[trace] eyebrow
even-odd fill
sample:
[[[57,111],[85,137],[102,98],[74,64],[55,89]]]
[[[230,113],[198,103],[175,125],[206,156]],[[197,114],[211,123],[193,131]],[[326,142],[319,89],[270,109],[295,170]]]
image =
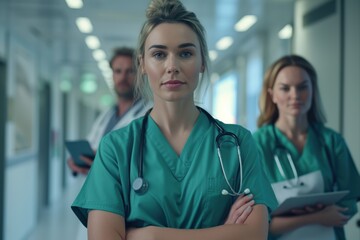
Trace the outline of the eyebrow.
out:
[[[177,47],[180,48],[192,47],[196,48],[196,45],[192,43],[185,43],[181,44]],[[149,50],[153,48],[163,49],[167,49],[168,48],[164,45],[153,45],[149,47],[148,50]]]
[[[297,86],[307,84],[311,81],[307,81],[305,80],[296,85]],[[284,86],[288,86],[290,84],[279,82],[280,85]]]

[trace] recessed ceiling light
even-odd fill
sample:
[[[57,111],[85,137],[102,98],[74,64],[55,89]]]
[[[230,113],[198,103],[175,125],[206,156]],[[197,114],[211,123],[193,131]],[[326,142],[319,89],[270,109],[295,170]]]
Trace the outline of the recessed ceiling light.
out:
[[[292,36],[293,29],[291,25],[289,24],[286,25],[279,31],[278,36],[280,39],[290,39]]]
[[[92,49],[96,49],[100,47],[100,42],[98,38],[96,36],[90,35],[91,36],[87,36],[85,39],[86,45],[87,43],[88,48]]]
[[[76,19],[76,24],[80,31],[80,32],[85,33],[91,33],[93,29],[93,27],[90,20],[88,18],[84,17],[80,17]]]
[[[101,49],[98,49],[94,50],[92,54],[94,59],[97,61],[103,60],[107,57],[106,56],[105,52]]]
[[[79,9],[83,7],[83,3],[82,0],[65,0],[69,8],[75,9]]]
[[[218,57],[218,53],[214,50],[210,50],[209,53],[209,57],[211,61],[217,60],[215,59]]]
[[[234,27],[236,31],[242,32],[246,31],[252,26],[256,23],[257,19],[258,18],[254,15],[247,15],[243,17],[235,24],[235,26]]]
[[[216,48],[219,50],[224,50],[228,48],[232,45],[233,41],[233,38],[229,36],[228,36],[221,38],[216,44]]]

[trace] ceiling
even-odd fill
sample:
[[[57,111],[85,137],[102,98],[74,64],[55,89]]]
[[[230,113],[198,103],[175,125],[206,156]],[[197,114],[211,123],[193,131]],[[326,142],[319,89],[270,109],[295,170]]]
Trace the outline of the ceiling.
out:
[[[68,8],[65,0],[8,0],[10,30],[15,28],[17,32],[29,32],[46,44],[48,48],[52,50],[51,61],[53,66],[59,66],[59,71],[65,67],[72,69],[73,82],[79,81],[79,76],[85,72],[91,72],[96,74],[99,85],[99,93],[107,92],[108,88],[94,58],[92,56],[92,52],[86,45],[84,39],[87,34],[80,33],[75,23],[76,17],[86,17],[91,20],[93,27],[92,35],[97,36],[100,40],[101,44],[100,48],[105,51],[108,59],[111,55],[112,49],[123,45],[135,47],[140,29],[145,19],[145,10],[150,0],[83,0],[84,6],[80,9],[72,9]],[[256,32],[263,31],[271,27],[278,26],[279,30],[285,25],[292,22],[294,0],[182,0],[187,9],[195,12],[207,31],[207,37],[209,49],[215,49],[215,44],[221,37],[229,35],[235,38],[235,43],[232,47],[241,44],[241,40]],[[234,25],[243,15],[252,14],[258,16],[258,21],[249,31],[240,33],[234,31]],[[227,52],[223,50],[218,57],[224,56]]]

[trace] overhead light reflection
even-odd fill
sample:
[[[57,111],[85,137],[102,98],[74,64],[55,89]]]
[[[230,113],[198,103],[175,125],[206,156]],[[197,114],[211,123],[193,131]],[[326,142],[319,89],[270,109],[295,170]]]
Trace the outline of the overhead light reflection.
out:
[[[221,38],[216,44],[216,48],[219,50],[225,50],[230,47],[233,43],[233,38],[229,36],[228,36]]]
[[[291,25],[289,24],[286,25],[279,31],[278,36],[280,39],[290,39],[292,36],[293,29]]]
[[[92,49],[96,49],[100,47],[100,42],[98,38],[96,36],[90,35],[91,36],[87,36],[85,39],[86,45],[87,43],[88,48]]]
[[[75,9],[79,9],[83,7],[83,1],[81,0],[65,0],[69,8]]]
[[[85,33],[91,33],[93,29],[93,27],[90,20],[88,18],[84,17],[80,17],[76,19],[76,24],[80,31],[80,32]]]
[[[235,26],[234,27],[236,31],[242,32],[246,31],[256,23],[257,19],[258,18],[254,15],[247,15],[243,17],[235,24]]]

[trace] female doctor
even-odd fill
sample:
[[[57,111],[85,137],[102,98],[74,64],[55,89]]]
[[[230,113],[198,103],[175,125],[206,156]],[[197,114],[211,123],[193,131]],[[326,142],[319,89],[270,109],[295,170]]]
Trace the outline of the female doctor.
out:
[[[315,69],[308,61],[296,54],[279,58],[266,72],[260,100],[260,109],[261,113],[258,122],[259,130],[254,133],[254,137],[261,149],[263,164],[280,205],[286,198],[306,194],[346,190],[350,192],[342,201],[335,205],[324,206],[320,203],[316,206],[310,206],[304,209],[294,209],[290,215],[278,217],[273,217],[270,226],[270,232],[273,238],[277,236],[281,239],[314,239],[318,240],[345,239],[343,227],[347,222],[357,211],[356,200],[360,195],[360,189],[356,183],[360,182],[358,173],[344,139],[336,132],[324,126],[325,119],[321,104]]]
[[[196,107],[194,100],[194,92],[205,80],[199,80],[200,74],[205,73],[208,67],[208,53],[203,28],[195,14],[186,10],[179,0],[153,0],[147,10],[147,19],[139,36],[138,55],[138,86],[143,92],[149,84],[153,98],[153,109],[142,118],[133,121],[126,127],[112,132],[102,140],[90,172],[82,189],[73,204],[72,209],[88,230],[89,239],[126,239],[130,240],[143,239],[182,239],[266,239],[268,230],[268,212],[276,205],[276,199],[261,167],[257,149],[249,131],[237,125],[228,125],[214,119],[203,110]],[[248,187],[253,195],[253,201],[237,204],[236,199],[247,199],[241,195]],[[236,217],[246,210],[249,214],[243,224],[237,224]],[[218,153],[217,143],[221,146]]]

